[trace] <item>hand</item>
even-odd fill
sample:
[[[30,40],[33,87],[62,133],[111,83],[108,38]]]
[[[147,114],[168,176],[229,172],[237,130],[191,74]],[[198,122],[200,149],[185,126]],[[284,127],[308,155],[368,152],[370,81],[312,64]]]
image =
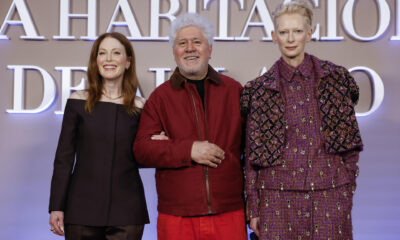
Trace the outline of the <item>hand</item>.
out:
[[[259,222],[260,218],[258,217],[254,218],[253,217],[250,221],[250,229],[252,229],[257,236],[258,238],[259,236]]]
[[[51,211],[50,216],[49,222],[51,229],[51,231],[55,234],[62,236],[64,236],[64,212],[62,211]]]
[[[169,139],[168,136],[166,136],[164,131],[160,131],[162,132],[158,135],[152,135],[151,138],[153,140],[167,140]]]
[[[191,159],[197,163],[211,167],[215,168],[221,163],[224,158],[224,152],[221,148],[214,144],[207,141],[195,141],[192,146],[191,153]]]

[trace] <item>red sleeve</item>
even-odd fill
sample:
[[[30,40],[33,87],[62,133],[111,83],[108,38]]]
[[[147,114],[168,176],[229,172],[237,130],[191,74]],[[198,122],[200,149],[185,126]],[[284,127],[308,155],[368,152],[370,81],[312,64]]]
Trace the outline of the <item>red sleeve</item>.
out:
[[[151,136],[158,134],[162,131],[165,131],[168,137],[168,131],[167,126],[164,126],[162,116],[165,109],[161,109],[160,104],[157,104],[156,100],[157,96],[152,95],[146,103],[142,112],[138,130],[134,144],[133,149],[137,162],[144,165],[144,166],[158,168],[177,168],[191,166],[191,150],[193,142],[193,139],[180,139],[158,140],[151,140]]]

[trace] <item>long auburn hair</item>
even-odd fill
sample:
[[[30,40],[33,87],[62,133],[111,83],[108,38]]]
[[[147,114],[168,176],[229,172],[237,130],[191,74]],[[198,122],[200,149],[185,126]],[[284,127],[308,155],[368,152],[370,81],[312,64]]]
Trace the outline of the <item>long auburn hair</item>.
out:
[[[91,51],[88,66],[87,75],[88,85],[87,91],[88,95],[87,100],[85,106],[85,110],[87,113],[91,113],[95,105],[100,99],[102,95],[103,87],[103,80],[100,74],[99,70],[99,66],[97,64],[97,57],[100,44],[105,38],[109,37],[113,38],[117,40],[124,46],[127,57],[130,61],[130,65],[128,69],[126,69],[123,76],[122,85],[123,105],[127,113],[132,115],[139,113],[139,108],[135,104],[135,98],[138,86],[138,81],[136,73],[136,67],[135,56],[133,48],[130,42],[123,34],[116,32],[112,32],[108,33],[104,33],[97,38],[94,42]]]

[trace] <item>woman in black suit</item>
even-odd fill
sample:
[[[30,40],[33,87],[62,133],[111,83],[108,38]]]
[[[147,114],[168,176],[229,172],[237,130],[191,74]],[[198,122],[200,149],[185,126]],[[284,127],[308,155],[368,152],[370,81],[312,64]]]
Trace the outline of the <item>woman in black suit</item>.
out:
[[[51,185],[51,191],[49,209],[51,231],[69,240],[82,239],[93,239],[136,240],[141,239],[143,233],[144,225],[149,222],[143,187],[136,162],[133,155],[132,148],[138,125],[140,112],[145,100],[136,96],[138,81],[136,76],[135,59],[133,48],[128,39],[122,34],[113,32],[102,34],[94,43],[91,50],[87,75],[88,83],[88,89],[72,93],[66,104],[61,132],[54,162],[54,170]]]

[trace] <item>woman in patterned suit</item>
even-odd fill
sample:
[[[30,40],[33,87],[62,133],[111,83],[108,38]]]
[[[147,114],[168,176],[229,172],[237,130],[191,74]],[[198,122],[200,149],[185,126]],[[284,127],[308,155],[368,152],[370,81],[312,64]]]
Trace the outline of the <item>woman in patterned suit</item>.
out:
[[[274,14],[275,31],[272,32],[273,41],[277,44],[281,53],[281,58],[263,75],[246,84],[241,99],[241,111],[247,118],[246,129],[245,165],[247,209],[247,216],[250,222],[250,227],[261,239],[302,240],[308,239],[345,240],[353,239],[351,218],[352,200],[356,185],[355,179],[358,174],[357,164],[362,144],[354,109],[359,97],[358,88],[353,78],[345,68],[305,53],[305,44],[311,40],[312,11],[305,2],[293,1],[279,5]]]

